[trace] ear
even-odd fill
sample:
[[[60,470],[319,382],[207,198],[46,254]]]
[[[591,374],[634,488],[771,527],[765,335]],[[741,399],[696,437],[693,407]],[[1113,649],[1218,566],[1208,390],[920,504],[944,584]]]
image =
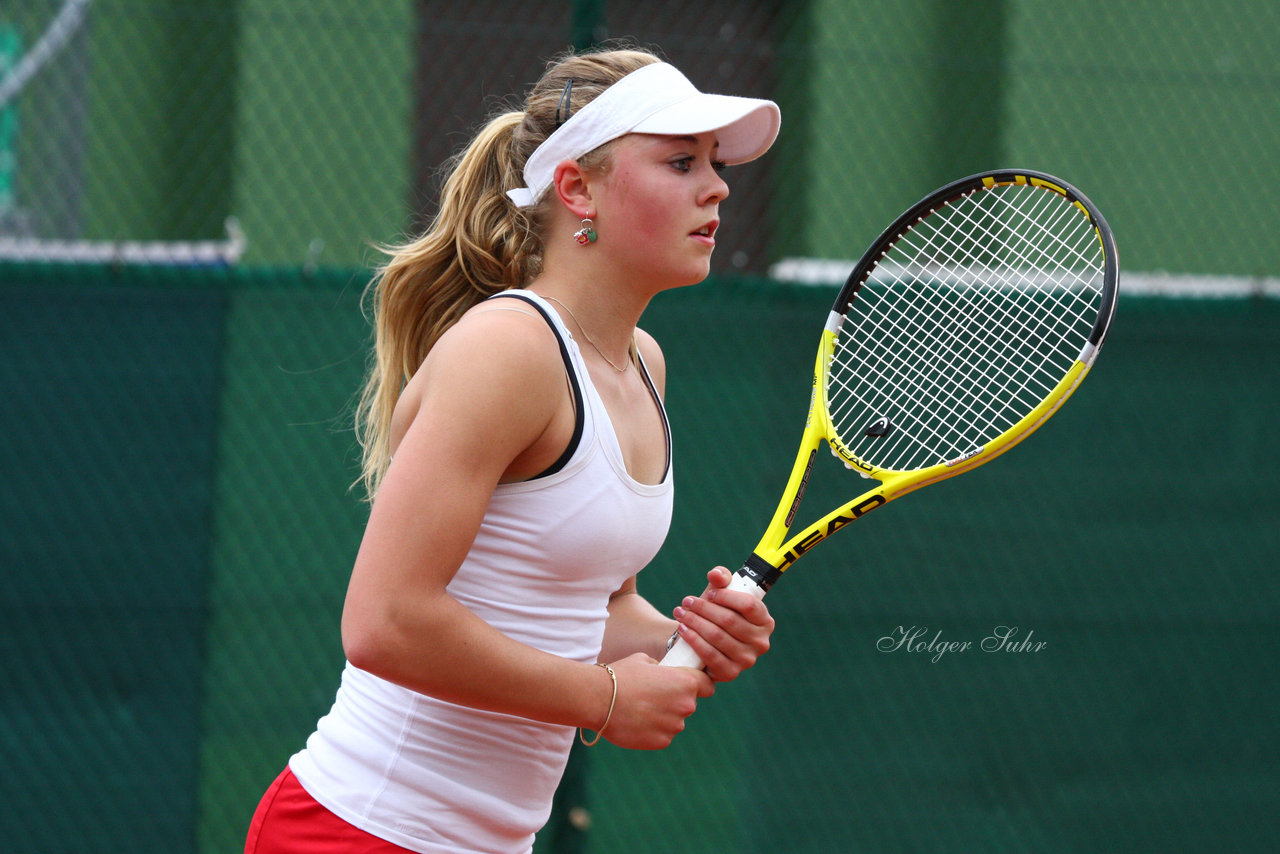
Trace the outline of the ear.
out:
[[[553,188],[562,204],[577,217],[584,218],[589,216],[593,202],[588,177],[575,160],[565,159],[558,164],[553,174]]]

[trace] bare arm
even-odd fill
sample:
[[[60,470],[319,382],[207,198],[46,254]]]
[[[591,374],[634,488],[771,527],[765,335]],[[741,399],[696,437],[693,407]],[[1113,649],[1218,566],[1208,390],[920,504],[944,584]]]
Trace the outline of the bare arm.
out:
[[[676,622],[664,616],[649,602],[638,593],[636,580],[633,576],[611,597],[608,608],[609,614],[602,646],[601,660],[611,661],[639,651],[659,661],[666,652],[666,642],[676,628]]]

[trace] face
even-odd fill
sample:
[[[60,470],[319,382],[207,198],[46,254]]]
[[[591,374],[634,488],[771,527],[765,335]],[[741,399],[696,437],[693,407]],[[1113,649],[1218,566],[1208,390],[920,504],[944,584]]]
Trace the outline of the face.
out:
[[[719,221],[719,204],[730,192],[720,173],[724,165],[718,161],[716,135],[709,133],[695,136],[668,136],[632,134],[617,140],[610,148],[609,165],[591,187],[596,214],[595,223],[602,243],[623,269],[636,271],[657,287],[674,287],[697,283],[707,276]]]

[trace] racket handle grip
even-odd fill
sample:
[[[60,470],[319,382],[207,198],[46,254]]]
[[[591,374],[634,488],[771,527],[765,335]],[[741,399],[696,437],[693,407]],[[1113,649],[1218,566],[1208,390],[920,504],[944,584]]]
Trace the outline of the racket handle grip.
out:
[[[677,637],[675,642],[660,662],[663,666],[691,667],[697,669],[702,669],[706,666],[690,645],[681,637]],[[734,575],[728,590],[747,592],[762,599],[767,591],[742,570]]]

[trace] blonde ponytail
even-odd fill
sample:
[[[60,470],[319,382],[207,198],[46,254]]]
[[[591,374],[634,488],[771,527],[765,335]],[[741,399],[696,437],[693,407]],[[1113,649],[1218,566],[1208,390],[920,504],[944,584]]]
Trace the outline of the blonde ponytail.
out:
[[[489,121],[461,154],[452,160],[436,214],[425,233],[408,243],[382,249],[390,258],[377,272],[365,295],[375,330],[374,350],[355,416],[356,433],[363,450],[361,482],[371,502],[390,462],[390,426],[395,407],[405,383],[414,375],[439,337],[470,308],[497,292],[526,284],[540,272],[542,249],[540,208],[519,209],[504,195],[506,190],[524,185],[522,170],[529,155],[555,130],[555,114],[564,84],[572,77],[573,110],[579,109],[627,73],[659,59],[651,53],[635,50],[613,50],[590,54],[570,55],[553,60],[529,94],[524,112],[504,112]]]

